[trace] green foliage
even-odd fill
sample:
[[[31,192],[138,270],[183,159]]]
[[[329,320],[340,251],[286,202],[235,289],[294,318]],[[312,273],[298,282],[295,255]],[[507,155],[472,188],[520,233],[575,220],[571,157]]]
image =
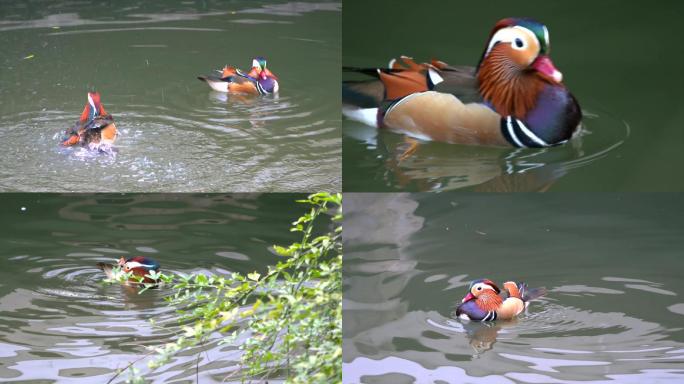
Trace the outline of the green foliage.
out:
[[[226,276],[186,275],[166,275],[158,273],[149,276],[165,284],[173,284],[173,294],[166,299],[181,313],[180,324],[192,324],[182,326],[182,335],[176,341],[154,349],[158,356],[147,365],[154,370],[169,362],[176,353],[203,342],[213,333],[218,332],[224,336],[223,343],[234,343],[240,338],[242,354],[239,380],[245,381],[284,377],[290,383],[341,382],[342,332],[342,303],[341,194],[317,193],[300,202],[308,205],[308,211],[292,224],[291,231],[302,233],[301,241],[285,246],[273,246],[274,251],[284,258],[274,266],[270,266],[264,271],[246,274],[234,273]],[[331,224],[321,223],[322,215],[330,212]],[[141,291],[151,288],[154,284],[144,284],[140,278]],[[125,281],[132,277],[124,274],[116,276]]]

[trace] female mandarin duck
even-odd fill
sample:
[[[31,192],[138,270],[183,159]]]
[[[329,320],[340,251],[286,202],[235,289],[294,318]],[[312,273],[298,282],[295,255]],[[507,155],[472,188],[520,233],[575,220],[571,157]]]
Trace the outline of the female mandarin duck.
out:
[[[506,320],[512,319],[521,313],[526,307],[530,301],[545,294],[546,290],[544,287],[529,289],[525,283],[517,283],[510,281],[504,283],[505,292],[502,297],[500,289],[490,279],[480,279],[472,282],[470,285],[468,294],[463,298],[462,302],[456,309],[455,315],[460,318],[475,321],[492,321],[497,319]]]
[[[266,59],[262,57],[255,57],[252,63],[252,69],[247,73],[237,68],[230,66],[225,66],[222,71],[218,71],[221,75],[215,75],[199,76],[198,79],[206,82],[213,89],[220,92],[243,94],[264,95],[277,93],[279,89],[278,79],[267,67]]]
[[[71,128],[67,129],[61,143],[62,146],[73,146],[79,144],[90,148],[99,147],[103,144],[111,146],[114,142],[118,134],[114,121],[112,116],[106,112],[100,100],[100,94],[97,92],[89,92],[87,102],[79,120]]]
[[[565,143],[579,127],[582,116],[578,102],[562,83],[562,74],[556,69],[548,55],[550,48],[548,29],[542,24],[531,19],[507,18],[495,24],[477,67],[455,67],[434,59],[430,64],[417,64],[409,57],[401,57],[403,65],[392,59],[388,69],[374,70],[355,68],[346,69],[376,76],[379,80],[346,82],[343,87],[343,97],[347,116],[361,120],[372,118],[375,125],[406,133],[417,138],[470,145],[529,147],[545,147]],[[359,108],[377,108],[377,113],[370,112]]]
[[[119,267],[123,272],[127,273],[132,272],[133,276],[129,281],[139,283],[138,279],[142,278],[142,283],[157,283],[157,281],[152,279],[148,276],[150,272],[158,272],[160,268],[160,264],[153,259],[141,256],[137,256],[127,259],[121,257],[118,261],[117,265],[102,263],[98,263],[97,266],[106,274],[108,279],[116,279],[116,275],[114,269],[115,267]]]

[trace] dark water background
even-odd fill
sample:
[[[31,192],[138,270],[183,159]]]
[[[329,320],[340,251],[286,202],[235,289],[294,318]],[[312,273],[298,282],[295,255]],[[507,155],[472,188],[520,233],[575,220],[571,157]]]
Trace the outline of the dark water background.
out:
[[[672,194],[515,194],[479,195],[455,193],[427,194],[345,194],[344,333],[344,383],[681,383],[684,379],[684,306],[682,281],[684,237],[683,200]],[[466,294],[470,280],[486,277],[500,283],[509,280],[526,281],[531,287],[544,286],[550,291],[515,321],[499,321],[486,325],[453,319],[450,313]]]
[[[551,58],[564,76],[564,82],[578,99],[585,114],[585,135],[570,145],[543,150],[504,150],[468,147],[431,142],[423,145],[413,157],[403,162],[396,161],[405,148],[401,135],[376,130],[354,121],[343,119],[344,191],[417,191],[459,189],[482,191],[684,191],[681,167],[684,162],[684,121],[682,88],[684,80],[681,69],[684,53],[679,47],[681,18],[684,14],[684,3],[670,0],[650,4],[614,0],[561,2],[535,1],[515,2],[499,1],[476,2],[427,0],[416,3],[384,0],[371,2],[353,1],[345,2],[343,16],[343,66],[385,67],[390,58],[405,54],[423,62],[437,57],[451,64],[476,65],[484,48],[488,34],[497,20],[506,17],[533,17],[546,24],[550,30]]]
[[[106,383],[115,371],[144,356],[150,346],[157,347],[176,340],[180,327],[175,309],[166,305],[163,298],[173,292],[167,286],[138,295],[117,284],[103,285],[104,274],[94,266],[99,262],[113,262],[120,257],[147,256],[156,259],[165,273],[189,273],[225,274],[235,271],[245,273],[264,270],[279,259],[271,250],[271,245],[286,245],[297,239],[298,235],[289,231],[290,223],[306,211],[306,207],[293,201],[304,196],[288,194],[191,195],[155,194],[133,195],[82,195],[4,194],[0,200],[0,320],[0,381],[79,383],[88,382]],[[215,334],[211,341],[200,347],[181,353],[167,365],[150,374],[146,358],[134,364],[149,381],[160,382],[193,382],[199,366],[199,382],[219,382],[238,369],[240,354],[236,345],[227,344],[219,345]],[[121,382],[130,376],[127,371],[115,382]],[[148,319],[155,319],[156,327],[149,324]]]
[[[120,1],[0,1],[0,163],[0,191],[162,191],[166,192],[285,191],[339,190],[341,186],[340,101],[341,2],[233,1],[147,1],[126,0]],[[90,90],[100,91],[105,108],[113,115],[120,133],[117,156],[94,156],[82,150],[62,149],[56,145],[63,131],[78,119]],[[212,91],[196,78],[228,64],[249,68],[253,57],[261,55],[268,59],[268,67],[281,79],[279,97],[230,97]]]

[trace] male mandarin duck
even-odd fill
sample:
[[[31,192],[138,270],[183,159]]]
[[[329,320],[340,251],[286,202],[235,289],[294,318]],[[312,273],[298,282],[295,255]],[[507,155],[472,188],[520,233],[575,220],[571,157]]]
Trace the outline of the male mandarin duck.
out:
[[[279,89],[278,78],[267,67],[266,59],[262,57],[257,57],[253,59],[251,70],[247,73],[237,68],[230,66],[225,66],[222,71],[218,71],[220,75],[213,74],[205,76],[199,76],[198,79],[204,81],[213,89],[217,91],[238,94],[243,94],[264,95],[277,93]]]
[[[510,281],[504,283],[504,289],[507,291],[502,294],[501,290],[490,279],[480,279],[472,282],[470,285],[468,294],[463,298],[462,302],[456,309],[455,315],[460,318],[475,321],[492,321],[497,319],[506,320],[512,319],[521,313],[528,306],[529,301],[544,295],[546,292],[546,288],[528,288],[525,283],[517,283]]]
[[[114,269],[115,267],[119,267],[123,272],[127,273],[132,272],[134,278],[143,278],[142,283],[157,283],[157,281],[152,279],[148,276],[150,272],[158,272],[160,268],[160,264],[153,259],[142,256],[138,256],[127,259],[121,257],[118,261],[117,265],[102,263],[98,263],[97,266],[106,274],[108,279],[116,279],[116,275]],[[138,282],[138,280],[131,279],[130,282]]]
[[[112,145],[116,139],[118,132],[112,116],[106,112],[101,102],[99,92],[89,92],[87,102],[79,120],[71,128],[67,129],[61,143],[62,146],[73,146],[78,144],[89,147],[98,146],[101,144]]]
[[[372,121],[373,125],[399,131],[418,138],[460,144],[494,146],[545,147],[566,143],[578,129],[582,116],[578,102],[562,83],[562,74],[556,69],[549,56],[550,46],[548,29],[545,25],[528,18],[507,18],[496,22],[477,67],[454,67],[436,59],[429,63],[417,64],[411,58],[402,56],[401,61],[391,60],[388,69],[345,68],[350,71],[373,75],[378,80],[345,82],[343,88],[344,112],[351,118],[363,121]]]

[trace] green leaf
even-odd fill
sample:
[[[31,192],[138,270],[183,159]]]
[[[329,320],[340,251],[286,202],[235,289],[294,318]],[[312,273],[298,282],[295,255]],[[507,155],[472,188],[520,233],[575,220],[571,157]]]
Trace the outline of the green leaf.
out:
[[[286,375],[286,382],[341,382],[342,324],[342,260],[341,227],[342,219],[342,194],[315,193],[298,202],[308,205],[306,212],[291,224],[290,232],[301,232],[301,240],[286,246],[272,246],[273,252],[283,257],[273,265],[247,274],[233,273],[226,276],[185,275],[157,276],[159,280],[173,285],[167,299],[180,315],[182,335],[175,343],[157,349],[157,356],[149,368],[153,370],[170,363],[174,354],[192,347],[216,332],[222,334],[220,344],[235,343],[241,352],[241,380],[245,382],[262,380],[275,372]],[[286,365],[286,370],[277,371]]]

